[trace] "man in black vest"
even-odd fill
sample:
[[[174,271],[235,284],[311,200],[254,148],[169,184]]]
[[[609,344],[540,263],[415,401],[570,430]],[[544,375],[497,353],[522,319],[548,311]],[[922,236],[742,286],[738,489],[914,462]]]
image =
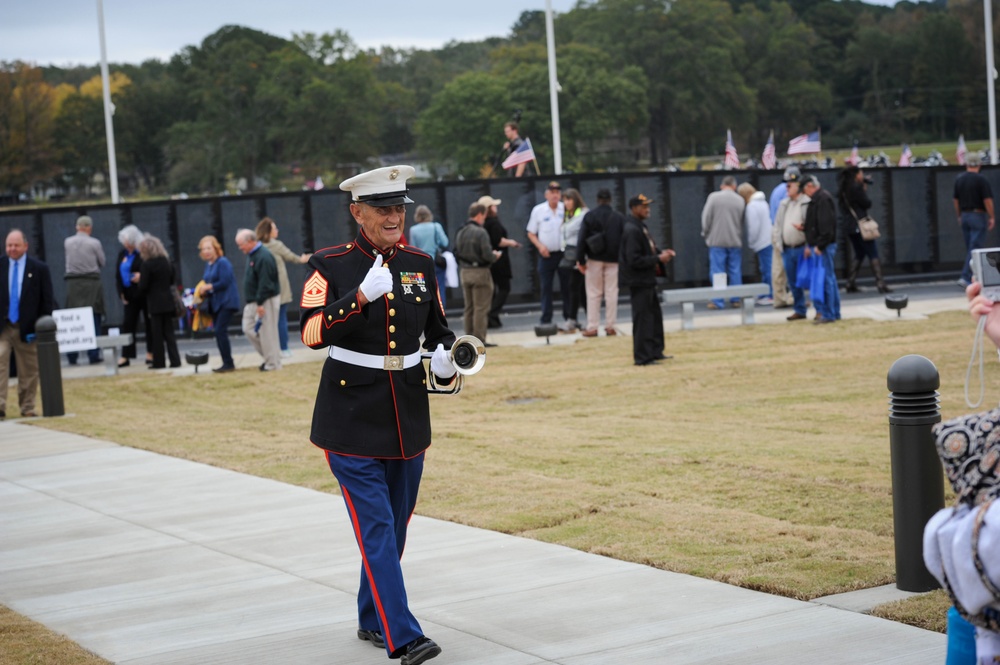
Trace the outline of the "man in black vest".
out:
[[[415,173],[411,166],[391,166],[364,173],[342,182],[341,189],[352,193],[351,213],[361,228],[354,241],[315,252],[307,264],[311,270],[300,299],[302,342],[314,349],[329,348],[329,356],[323,368],[312,421],[311,442],[326,451],[327,462],[339,483],[363,559],[358,601],[359,620],[358,639],[369,641],[406,665],[415,665],[441,654],[440,646],[426,636],[409,608],[400,565],[409,520],[416,503],[426,450],[432,441],[425,371],[421,359],[421,335],[426,349],[435,351],[430,364],[439,384],[448,384],[457,373],[447,351],[455,341],[439,299],[433,259],[418,249],[401,243],[407,204],[414,203],[407,195],[406,180]]]
[[[664,354],[663,318],[656,286],[657,271],[662,271],[662,264],[670,261],[676,255],[672,249],[659,250],[652,238],[645,221],[650,216],[650,204],[654,201],[641,194],[629,200],[630,215],[626,219],[623,230],[619,259],[619,284],[630,289],[633,326],[633,353],[635,366],[650,365],[672,357]]]

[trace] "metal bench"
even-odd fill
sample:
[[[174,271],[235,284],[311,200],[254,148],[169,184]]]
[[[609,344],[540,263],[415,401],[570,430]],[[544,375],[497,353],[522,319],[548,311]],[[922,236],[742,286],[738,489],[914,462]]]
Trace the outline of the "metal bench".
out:
[[[96,342],[97,348],[111,352],[104,354],[105,375],[112,376],[118,374],[118,363],[121,349],[125,346],[130,345],[133,340],[133,335],[129,333],[112,336],[96,336]]]
[[[736,297],[742,298],[741,315],[743,325],[754,324],[754,305],[757,297],[769,294],[769,286],[763,283],[754,283],[750,284],[732,285],[720,289],[705,287],[665,290],[661,292],[661,301],[666,305],[681,304],[682,316],[682,330],[694,330],[694,303],[721,299],[726,300]]]

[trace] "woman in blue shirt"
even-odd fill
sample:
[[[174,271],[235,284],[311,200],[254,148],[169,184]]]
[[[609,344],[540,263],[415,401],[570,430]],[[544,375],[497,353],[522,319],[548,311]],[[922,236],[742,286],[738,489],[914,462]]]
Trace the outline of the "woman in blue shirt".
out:
[[[229,260],[225,257],[221,245],[214,236],[207,235],[200,240],[198,245],[201,258],[207,263],[199,296],[209,299],[211,312],[214,320],[214,333],[222,360],[222,366],[213,369],[214,372],[229,372],[235,370],[228,333],[229,322],[240,307],[239,295],[232,266]]]
[[[436,256],[438,250],[444,251],[448,246],[449,240],[441,224],[433,220],[433,214],[426,205],[419,205],[414,212],[414,225],[409,231],[411,244],[429,255],[433,260]],[[442,308],[445,306],[446,272],[446,267],[436,265],[436,276]]]

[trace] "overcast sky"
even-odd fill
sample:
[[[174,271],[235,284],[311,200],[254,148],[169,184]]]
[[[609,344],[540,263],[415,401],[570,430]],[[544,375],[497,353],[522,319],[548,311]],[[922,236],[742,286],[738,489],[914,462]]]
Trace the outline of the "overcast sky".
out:
[[[323,33],[343,29],[363,48],[374,48],[386,44],[397,47],[437,48],[449,41],[476,41],[492,36],[506,36],[523,11],[545,9],[545,0],[509,0],[505,2],[482,2],[478,0],[373,0],[357,2],[338,0],[243,0],[236,2],[217,0],[103,0],[108,60],[135,63],[152,58],[166,60],[187,45],[196,45],[223,25],[235,24],[258,29],[283,38],[303,32]],[[100,59],[97,11],[97,0],[0,0],[0,61],[20,60],[39,65],[96,64]],[[576,0],[551,0],[554,12],[570,11]],[[868,0],[880,4],[894,4],[896,0]]]

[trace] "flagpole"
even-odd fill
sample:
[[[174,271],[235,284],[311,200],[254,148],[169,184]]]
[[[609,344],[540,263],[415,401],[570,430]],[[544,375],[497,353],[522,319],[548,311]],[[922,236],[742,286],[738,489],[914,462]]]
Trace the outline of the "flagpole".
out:
[[[990,158],[991,164],[996,164],[998,160],[995,96],[995,80],[996,76],[994,63],[992,17],[992,0],[984,0],[984,18],[986,49],[987,82],[990,143]]]
[[[97,0],[97,4],[101,58],[101,68],[107,149],[108,153],[109,175],[112,202],[115,204],[119,203],[118,181],[112,116],[114,111],[114,106],[111,101],[109,77],[106,50],[103,11],[103,0]]]
[[[551,0],[546,0],[546,32],[548,59],[550,98],[550,105],[552,120],[554,171],[557,176],[562,173],[561,137],[559,116],[558,93],[560,89],[557,79],[553,21]]]

